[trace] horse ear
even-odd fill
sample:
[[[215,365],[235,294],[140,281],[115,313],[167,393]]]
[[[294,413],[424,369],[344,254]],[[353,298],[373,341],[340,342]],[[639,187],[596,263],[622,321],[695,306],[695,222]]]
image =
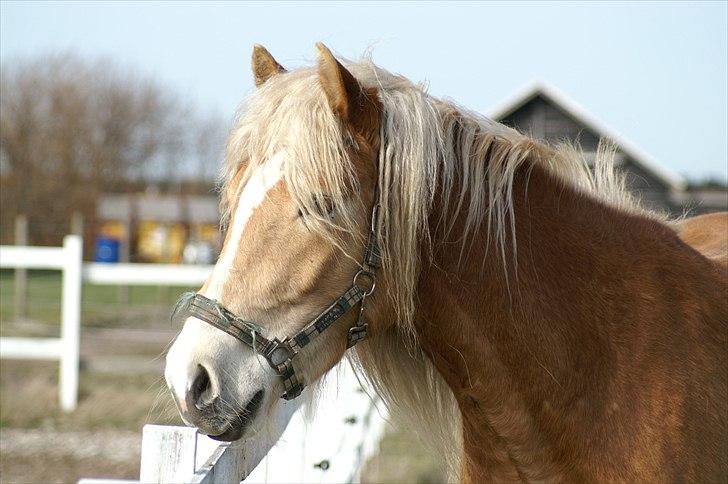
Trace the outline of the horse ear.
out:
[[[256,87],[260,87],[262,85],[273,76],[286,71],[263,46],[256,44],[254,47],[252,55],[252,68]]]
[[[324,44],[320,42],[316,44],[318,52],[317,56],[319,79],[333,112],[338,115],[342,121],[348,122],[356,126],[360,124],[366,101],[362,87],[350,72],[337,61],[330,51]]]

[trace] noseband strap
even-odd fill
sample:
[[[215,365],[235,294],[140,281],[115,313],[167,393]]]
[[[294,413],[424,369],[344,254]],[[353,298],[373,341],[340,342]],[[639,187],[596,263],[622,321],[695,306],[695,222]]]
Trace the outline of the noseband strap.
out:
[[[233,336],[257,353],[263,356],[285,384],[282,399],[291,400],[301,394],[304,384],[297,376],[292,363],[293,358],[307,345],[358,304],[360,308],[356,323],[349,330],[347,338],[347,349],[366,337],[368,325],[363,316],[365,299],[373,293],[376,286],[376,278],[375,273],[381,264],[380,254],[377,246],[376,231],[378,220],[378,205],[375,191],[375,205],[372,211],[371,227],[361,268],[355,275],[348,290],[297,333],[293,337],[267,339],[262,333],[264,329],[256,323],[242,319],[230,311],[217,301],[206,297],[198,293],[184,294],[175,310],[175,315],[184,314],[201,320]]]

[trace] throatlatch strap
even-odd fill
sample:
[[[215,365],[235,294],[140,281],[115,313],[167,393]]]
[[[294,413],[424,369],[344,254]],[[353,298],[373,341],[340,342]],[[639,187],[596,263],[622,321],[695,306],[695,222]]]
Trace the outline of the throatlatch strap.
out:
[[[378,243],[377,242],[377,230],[379,211],[379,206],[378,204],[373,207],[372,214],[371,229],[368,238],[363,261],[363,269],[368,272],[373,274],[378,269],[381,267],[381,256]]]

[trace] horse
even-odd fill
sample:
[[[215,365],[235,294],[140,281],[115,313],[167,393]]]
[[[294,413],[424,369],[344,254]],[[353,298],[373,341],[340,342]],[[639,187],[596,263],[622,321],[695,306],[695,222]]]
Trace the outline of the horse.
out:
[[[677,228],[680,238],[686,243],[697,250],[707,258],[712,260],[724,266],[728,266],[728,212],[723,212],[700,215],[677,222]]]
[[[166,355],[165,378],[184,421],[221,442],[259,438],[270,448],[294,411],[304,400],[315,406],[317,384],[346,356],[394,414],[407,420],[449,462],[453,481],[723,481],[728,480],[728,297],[728,270],[681,239],[678,226],[640,206],[610,162],[610,149],[601,149],[592,170],[576,149],[538,141],[448,101],[432,97],[423,87],[364,60],[357,62],[338,60],[325,45],[317,44],[317,65],[288,71],[262,46],[254,47],[252,63],[256,89],[241,107],[227,144],[221,187],[221,205],[225,234],[221,255],[200,291],[182,298],[175,311],[184,325]]]

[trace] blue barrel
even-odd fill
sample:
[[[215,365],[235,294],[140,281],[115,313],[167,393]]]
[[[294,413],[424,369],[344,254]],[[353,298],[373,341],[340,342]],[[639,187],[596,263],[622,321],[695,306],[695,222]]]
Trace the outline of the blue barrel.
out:
[[[119,262],[120,247],[120,243],[117,239],[106,237],[97,237],[95,247],[95,262],[114,263]]]

